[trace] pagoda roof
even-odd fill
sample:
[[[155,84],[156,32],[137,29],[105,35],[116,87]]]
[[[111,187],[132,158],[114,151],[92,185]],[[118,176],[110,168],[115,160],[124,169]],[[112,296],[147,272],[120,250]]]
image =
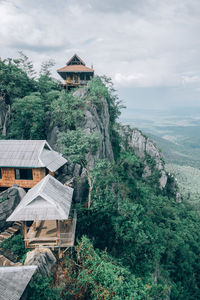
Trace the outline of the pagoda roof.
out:
[[[68,65],[64,67],[57,70],[58,73],[69,72],[88,72],[93,73],[94,71],[93,69],[88,67],[84,65]]]
[[[63,67],[57,70],[58,74],[64,79],[65,79],[65,74],[68,73],[94,73],[94,71],[93,69],[86,66],[84,61],[76,54],[74,54],[71,59],[67,62],[66,66]]]

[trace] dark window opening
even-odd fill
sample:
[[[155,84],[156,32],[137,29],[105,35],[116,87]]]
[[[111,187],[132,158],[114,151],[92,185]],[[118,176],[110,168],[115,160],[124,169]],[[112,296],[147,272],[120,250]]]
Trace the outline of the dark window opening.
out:
[[[85,78],[84,74],[85,75],[86,74],[82,73],[80,75],[80,80],[84,80]]]
[[[90,75],[88,74],[86,74],[86,80],[90,80]]]
[[[15,169],[15,179],[20,180],[32,180],[33,178],[32,169]]]

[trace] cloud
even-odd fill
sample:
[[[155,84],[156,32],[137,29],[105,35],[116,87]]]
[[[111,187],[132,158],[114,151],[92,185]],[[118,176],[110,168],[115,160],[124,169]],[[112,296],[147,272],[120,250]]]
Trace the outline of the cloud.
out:
[[[16,57],[17,50],[23,50],[34,62],[37,68],[43,59],[54,58],[57,63],[55,69],[61,68],[76,51],[90,67],[92,63],[97,74],[105,74],[112,77],[117,87],[154,87],[165,86],[172,87],[191,86],[199,84],[199,75],[200,63],[199,59],[200,45],[199,35],[200,27],[199,19],[200,5],[199,0],[176,0],[170,1],[148,0],[128,0],[124,2],[117,0],[87,0],[83,1],[61,0],[57,1],[37,0],[12,0],[8,1],[0,1],[0,26],[1,56],[5,57],[10,56]]]

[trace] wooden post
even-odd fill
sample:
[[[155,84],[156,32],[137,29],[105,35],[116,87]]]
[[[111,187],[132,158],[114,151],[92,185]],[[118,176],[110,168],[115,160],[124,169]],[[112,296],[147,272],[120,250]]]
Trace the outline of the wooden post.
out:
[[[28,241],[26,241],[27,239],[27,230],[26,221],[24,221],[24,234],[25,244],[25,248],[29,247],[28,246]]]
[[[56,220],[57,236],[57,246],[60,242],[60,221],[58,220]]]

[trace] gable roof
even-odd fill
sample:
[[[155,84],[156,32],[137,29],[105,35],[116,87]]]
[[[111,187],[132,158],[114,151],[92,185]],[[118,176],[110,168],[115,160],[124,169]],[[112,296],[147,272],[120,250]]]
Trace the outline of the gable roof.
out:
[[[0,300],[19,300],[22,295],[25,289],[37,268],[37,266],[21,266],[15,267],[0,267]]]
[[[58,73],[67,72],[89,72],[93,73],[94,71],[94,70],[86,66],[82,65],[68,65],[64,67],[57,70]]]
[[[0,140],[0,167],[29,167],[36,168],[45,167],[53,173],[68,161],[64,158],[63,158],[61,154],[53,150],[47,142],[46,140]]]
[[[73,64],[73,60],[76,58],[80,63],[80,64],[85,66],[85,62],[75,53],[72,57],[66,64],[66,65],[70,65]]]
[[[50,175],[47,175],[37,184],[27,192],[27,193],[13,212],[7,220],[8,221],[14,221],[51,220],[63,220],[68,219],[69,213],[70,211],[73,192],[73,188],[65,186],[56,179]]]

